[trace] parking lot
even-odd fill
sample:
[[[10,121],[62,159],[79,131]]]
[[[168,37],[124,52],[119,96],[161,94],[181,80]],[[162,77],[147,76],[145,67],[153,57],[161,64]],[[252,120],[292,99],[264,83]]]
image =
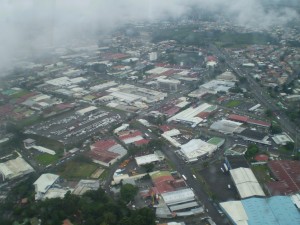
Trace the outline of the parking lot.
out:
[[[73,144],[85,140],[90,137],[99,134],[100,131],[104,131],[109,129],[113,124],[119,123],[124,120],[125,116],[124,114],[117,113],[112,110],[111,111],[99,109],[94,111],[88,115],[79,115],[74,112],[70,112],[51,119],[30,127],[24,132],[27,134],[34,134],[57,140],[65,144]]]
[[[207,184],[216,201],[220,202],[232,200],[238,198],[238,195],[236,191],[230,176],[229,172],[223,171],[225,172],[222,172],[221,167],[225,168],[224,167],[222,163],[223,162],[217,162],[213,164],[211,164],[206,168],[200,171],[199,172]]]

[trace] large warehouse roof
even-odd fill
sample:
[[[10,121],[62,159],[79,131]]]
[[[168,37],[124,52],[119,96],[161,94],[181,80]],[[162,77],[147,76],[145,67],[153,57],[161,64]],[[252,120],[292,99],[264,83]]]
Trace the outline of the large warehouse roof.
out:
[[[239,131],[239,129],[242,124],[242,123],[232,121],[223,119],[215,122],[210,126],[210,129],[227,134],[228,134]]]
[[[148,155],[141,156],[139,157],[135,157],[136,162],[138,166],[148,164],[153,162],[160,161],[160,160],[156,154],[150,154]]]
[[[247,168],[241,168],[243,167],[231,170],[230,169],[230,173],[234,183],[237,188],[239,194],[242,199],[254,196],[265,196],[265,195],[262,189],[253,173],[251,169]]]
[[[207,143],[203,141],[200,139],[194,139],[183,145],[181,145],[181,149],[180,151],[181,153],[187,161],[194,161],[198,159],[198,158],[207,154],[210,154],[217,149],[217,146],[212,144]]]
[[[54,174],[46,173],[47,174],[42,174],[34,183],[35,187],[35,191],[37,192],[46,193],[49,188],[56,182],[59,177],[59,176]]]
[[[220,204],[222,208],[230,218],[234,224],[243,225],[296,225],[300,224],[300,214],[298,210],[297,210],[289,196],[275,196],[270,198],[252,198],[246,199],[239,201],[233,201],[225,202]]]
[[[177,114],[169,119],[168,118],[168,122],[175,120],[175,121],[179,121],[188,123],[193,124],[197,124],[204,120],[199,117],[196,116],[210,107],[212,106],[212,105],[205,103],[204,103],[199,106],[195,108],[191,107]]]
[[[18,158],[10,160],[6,162],[2,163],[0,163],[0,172],[3,176],[6,179],[10,179],[18,177],[29,173],[34,172],[34,170],[23,158],[19,157]]]

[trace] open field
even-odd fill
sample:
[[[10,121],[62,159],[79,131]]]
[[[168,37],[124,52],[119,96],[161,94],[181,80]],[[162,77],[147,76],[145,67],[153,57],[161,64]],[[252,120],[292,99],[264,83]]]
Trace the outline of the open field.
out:
[[[61,167],[61,169],[59,172],[60,175],[65,178],[89,178],[90,176],[99,166],[93,163],[80,162],[74,161],[70,161]]]
[[[238,100],[233,100],[229,102],[226,104],[227,107],[232,108],[236,107],[242,103]]]
[[[56,154],[57,155],[52,155],[45,153],[41,154],[39,154],[35,156],[35,160],[39,163],[45,166],[46,166],[58,160],[59,158],[60,157]]]

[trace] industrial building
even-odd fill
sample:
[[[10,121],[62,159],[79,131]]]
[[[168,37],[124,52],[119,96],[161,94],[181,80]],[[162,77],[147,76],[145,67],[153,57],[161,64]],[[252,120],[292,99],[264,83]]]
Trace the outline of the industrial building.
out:
[[[42,174],[33,184],[35,188],[35,200],[41,200],[45,198],[45,196],[50,189],[54,187],[54,186],[59,180],[59,176],[54,174],[46,173],[47,174]]]
[[[81,116],[83,116],[95,111],[95,110],[99,109],[98,108],[94,106],[90,106],[85,108],[75,111],[77,112],[75,113]]]
[[[108,167],[123,157],[127,154],[127,150],[122,146],[113,140],[111,139],[109,140],[102,140],[97,142],[90,146],[91,150],[88,154],[88,155],[93,161],[94,162],[104,166]]]
[[[23,176],[30,173],[34,172],[34,170],[22,157],[18,157],[18,158],[7,161],[3,163],[0,163],[0,172],[3,178],[3,180],[9,180]]]
[[[209,114],[216,110],[218,108],[215,106],[211,105],[207,103],[204,103],[199,106],[194,108],[195,107],[191,107],[185,110],[180,112],[174,116],[168,119],[168,122],[175,121],[190,124],[191,126],[195,126],[204,120],[201,117],[201,113]]]
[[[229,171],[234,184],[236,187],[238,192],[241,199],[247,198],[255,196],[265,196],[265,194],[262,189],[251,169],[247,168],[239,167],[241,168],[232,169]]]
[[[241,128],[242,123],[238,122],[236,122],[228,120],[223,119],[218,121],[217,121],[213,123],[210,127],[210,129],[226,134],[231,134],[235,132],[238,133],[245,129],[243,128]]]
[[[300,162],[298,161],[286,160],[276,160],[268,162],[268,166],[272,174],[276,179],[276,181],[272,181],[266,184],[268,190],[271,195],[288,195],[298,193],[300,192],[300,181],[299,177],[300,171]]]
[[[239,201],[232,201],[224,202],[220,203],[220,206],[230,220],[232,224],[237,225],[296,225],[300,224],[300,214],[289,196],[275,196],[268,198],[257,198],[253,197]]]
[[[184,160],[188,162],[192,162],[196,161],[200,158],[204,156],[208,156],[212,154],[216,149],[217,151],[217,146],[212,144],[210,144],[200,139],[194,139],[183,145],[181,145],[181,149],[178,151],[180,155],[184,158]]]

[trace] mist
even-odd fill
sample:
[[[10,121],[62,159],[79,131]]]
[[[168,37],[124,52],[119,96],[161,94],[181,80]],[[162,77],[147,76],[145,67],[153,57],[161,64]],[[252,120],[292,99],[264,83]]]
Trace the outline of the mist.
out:
[[[96,41],[100,34],[104,34],[112,29],[129,21],[153,21],[171,18],[177,18],[185,14],[194,6],[198,8],[215,14],[220,13],[229,17],[238,25],[266,28],[276,25],[283,25],[300,17],[295,10],[291,8],[283,7],[275,10],[271,9],[266,10],[263,5],[268,1],[262,0],[162,0],[83,0],[0,0],[0,27],[1,31],[0,40],[0,69],[11,67],[13,62],[16,57],[29,55],[33,52],[37,52],[41,49],[52,47],[57,47],[66,44],[72,44],[76,45],[76,41],[82,40],[89,41]],[[288,1],[280,0],[273,1],[269,0],[272,3],[283,3],[286,5]],[[290,0],[292,4],[296,4],[294,0]]]

